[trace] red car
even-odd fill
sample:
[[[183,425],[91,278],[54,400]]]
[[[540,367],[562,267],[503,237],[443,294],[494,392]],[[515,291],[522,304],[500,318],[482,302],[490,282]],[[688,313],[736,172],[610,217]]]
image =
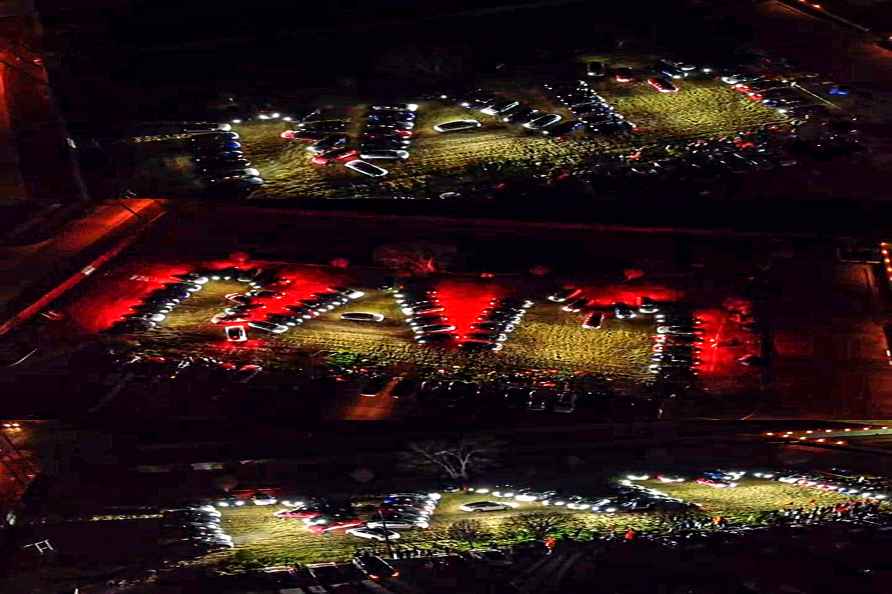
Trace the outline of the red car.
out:
[[[654,77],[647,80],[648,84],[658,91],[662,93],[671,93],[676,92],[679,90],[670,80],[658,77]]]
[[[706,478],[701,478],[696,480],[696,483],[703,485],[708,486],[715,488],[732,488],[737,486],[737,483],[733,482],[720,481],[712,479]]]
[[[346,162],[358,159],[358,151],[354,149],[344,148],[334,149],[317,155],[312,158],[311,162],[316,165],[327,165]]]
[[[339,530],[344,530],[363,525],[365,522],[358,518],[351,518],[347,519],[338,519],[325,524],[315,524],[308,527],[310,531],[315,534],[321,534],[332,531]]]
[[[287,140],[302,142],[314,142],[319,140],[327,135],[325,132],[297,130],[287,130],[280,133],[280,137]]]
[[[324,509],[313,507],[303,507],[299,508],[279,511],[274,514],[276,517],[292,519],[310,519],[315,518],[324,514]]]

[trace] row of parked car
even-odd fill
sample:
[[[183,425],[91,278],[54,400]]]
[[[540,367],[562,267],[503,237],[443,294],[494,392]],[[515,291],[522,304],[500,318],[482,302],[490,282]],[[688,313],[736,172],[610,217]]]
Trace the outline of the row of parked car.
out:
[[[657,490],[644,487],[628,480],[623,480],[613,488],[612,492],[602,496],[591,496],[562,493],[556,490],[544,490],[508,483],[499,484],[492,486],[478,486],[467,488],[468,493],[491,496],[496,501],[483,501],[466,504],[461,507],[465,511],[502,511],[514,508],[519,503],[536,503],[549,507],[555,507],[578,511],[588,511],[595,514],[631,512],[656,509],[665,511],[683,509],[689,506],[681,500],[671,497]]]
[[[563,118],[560,114],[544,112],[534,108],[516,99],[498,95],[482,89],[479,89],[464,96],[457,98],[457,103],[463,107],[498,119],[505,123],[518,124],[527,130],[553,136],[561,136],[578,129],[577,122],[568,122],[560,123]],[[454,129],[465,129],[460,123],[465,122],[468,128],[481,126],[476,120],[459,120],[461,121],[442,124],[434,129],[440,132],[452,131]]]
[[[315,499],[292,508],[274,512],[277,518],[299,520],[313,533],[320,534],[342,530],[347,534],[360,538],[379,541],[400,539],[400,534],[395,530],[420,529],[429,528],[432,516],[441,496],[437,493],[393,493],[384,497],[379,504],[372,509],[360,513],[348,502],[335,502],[324,499]]]
[[[314,293],[305,299],[284,307],[288,312],[267,314],[262,320],[252,319],[252,312],[267,308],[262,299],[284,297],[284,293],[277,291],[279,280],[265,288],[253,288],[243,294],[231,296],[235,303],[213,317],[211,322],[226,324],[226,333],[229,340],[235,342],[244,342],[247,338],[242,327],[229,324],[247,323],[250,328],[273,334],[281,334],[323,314],[344,306],[364,296],[364,292],[348,287],[331,287],[327,291]],[[344,314],[345,319],[365,320],[365,316],[370,316],[369,320],[380,321],[380,315],[377,319],[371,314],[352,312]]]
[[[808,99],[795,87],[793,82],[783,78],[743,73],[723,76],[721,80],[743,95],[753,101],[761,102],[765,106],[773,108],[789,117],[798,119],[814,115],[821,115],[827,112],[826,107],[819,105]]]
[[[697,374],[697,367],[700,362],[700,345],[703,341],[702,334],[702,321],[697,318],[689,308],[679,304],[663,304],[659,312],[654,314],[654,320],[657,325],[652,348],[651,363],[647,370],[662,381],[687,381]]]
[[[232,548],[233,544],[231,537],[225,533],[220,524],[222,514],[211,505],[202,505],[170,509],[163,512],[161,522],[160,543],[166,554],[176,557],[189,557],[198,556],[216,551]]]
[[[193,293],[200,291],[210,278],[198,272],[191,272],[179,276],[180,281],[168,283],[148,295],[139,303],[131,307],[129,312],[111,326],[107,331],[113,334],[123,334],[148,330],[155,328],[166,319],[169,314],[181,303],[190,298]]]
[[[245,158],[238,133],[230,130],[200,131],[190,135],[188,142],[194,167],[200,177],[210,188],[229,190],[251,190],[263,185],[264,183],[259,171]]]
[[[451,323],[439,298],[437,290],[426,287],[410,287],[395,291],[394,297],[413,332],[417,343],[444,346],[456,346],[460,349],[471,352],[490,351],[499,351],[511,332],[515,330],[530,307],[534,304],[531,300],[519,298],[493,298],[488,305],[471,325],[468,333],[461,336],[454,334],[456,327]]]
[[[368,161],[378,160],[406,160],[409,156],[408,148],[411,144],[415,125],[417,104],[376,104],[369,107],[357,148],[350,147],[350,139],[346,132],[348,121],[340,119],[334,120],[322,119],[321,111],[316,111],[313,118],[301,121],[295,129],[283,131],[280,135],[285,140],[309,143],[306,150],[312,154],[311,163],[321,166],[340,165],[358,173],[371,177],[384,177],[390,172]]]
[[[585,80],[579,80],[574,82],[560,83],[546,83],[544,86],[546,93],[573,113],[575,119],[564,123],[563,126],[570,131],[583,128],[596,133],[616,133],[629,132],[635,129],[635,125],[618,112]]]

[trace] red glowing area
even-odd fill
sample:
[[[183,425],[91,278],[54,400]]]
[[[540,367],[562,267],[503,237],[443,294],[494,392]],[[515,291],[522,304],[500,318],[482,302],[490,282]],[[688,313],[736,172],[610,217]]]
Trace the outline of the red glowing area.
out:
[[[703,341],[701,345],[699,372],[704,376],[737,376],[745,368],[739,361],[742,356],[759,354],[758,337],[752,333],[745,331],[733,313],[720,309],[705,309],[694,312],[696,317],[701,323]]]
[[[261,320],[271,314],[289,314],[288,307],[297,305],[303,300],[309,300],[314,293],[325,292],[334,286],[339,286],[345,284],[341,276],[323,269],[315,269],[307,267],[301,268],[291,268],[282,270],[280,274],[282,282],[272,284],[263,288],[277,293],[281,293],[281,295],[253,299],[255,303],[262,304],[264,308],[250,311],[246,316],[247,320]]]
[[[505,289],[495,283],[472,280],[449,279],[439,282],[436,286],[439,299],[451,323],[456,327],[455,334],[460,338],[472,331],[471,326],[489,305],[492,299],[501,297],[505,295]]]
[[[126,267],[103,278],[100,285],[85,293],[63,308],[67,316],[81,331],[94,333],[106,330],[129,313],[133,313],[131,308],[142,302],[149,294],[167,284],[181,281],[177,276],[189,272],[192,267],[185,265],[180,265],[144,263],[137,267]]]
[[[679,302],[684,294],[680,291],[650,284],[633,282],[633,283],[598,286],[587,286],[581,287],[585,296],[589,298],[589,306],[596,307],[608,307],[617,303],[622,303],[634,307],[640,305],[642,297],[647,297],[656,302]]]

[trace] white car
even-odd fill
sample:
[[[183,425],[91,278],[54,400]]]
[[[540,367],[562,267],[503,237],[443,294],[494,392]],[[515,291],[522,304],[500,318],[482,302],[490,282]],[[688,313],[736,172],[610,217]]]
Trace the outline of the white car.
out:
[[[754,77],[753,75],[745,74],[733,74],[731,75],[723,76],[719,79],[723,82],[730,85],[735,85],[747,82],[753,79]]]
[[[433,126],[434,130],[440,133],[447,133],[480,128],[482,125],[478,120],[455,120],[453,121],[447,122]]]
[[[257,493],[252,497],[252,501],[254,504],[259,506],[272,505],[276,504],[278,501],[277,499],[268,494],[262,493]]]
[[[505,101],[488,106],[480,110],[481,113],[492,116],[498,115],[514,109],[520,105],[520,101]]]
[[[374,520],[366,522],[366,527],[371,528],[383,528],[386,526],[387,529],[412,529],[416,528],[425,529],[430,526],[429,522],[423,520],[401,519],[382,520]]]
[[[523,127],[532,130],[542,130],[548,127],[552,126],[562,120],[562,116],[558,114],[545,114],[534,119],[524,124]]]
[[[460,506],[461,511],[472,512],[503,511],[511,509],[515,507],[515,504],[509,503],[501,503],[486,501],[479,501],[466,504]]]
[[[516,501],[528,502],[541,501],[549,498],[555,495],[555,491],[540,491],[524,490],[514,496]]]
[[[409,158],[409,152],[405,150],[399,150],[384,149],[380,150],[377,150],[360,153],[360,158],[368,160],[382,159],[393,160],[404,160]]]
[[[234,325],[225,327],[224,332],[226,337],[229,342],[244,342],[248,340],[247,335],[243,326],[241,325]]]
[[[346,321],[369,322],[380,322],[384,320],[383,314],[363,312],[348,312],[341,315],[341,319]]]
[[[386,176],[389,172],[382,168],[362,160],[354,160],[345,163],[345,167],[361,174],[371,177],[381,177]]]
[[[381,528],[359,527],[346,530],[346,534],[362,538],[380,541],[391,540],[396,540],[400,538],[399,533]]]
[[[405,111],[414,112],[418,109],[418,105],[413,103],[404,103],[400,104],[392,104],[372,105],[369,110],[376,111]]]

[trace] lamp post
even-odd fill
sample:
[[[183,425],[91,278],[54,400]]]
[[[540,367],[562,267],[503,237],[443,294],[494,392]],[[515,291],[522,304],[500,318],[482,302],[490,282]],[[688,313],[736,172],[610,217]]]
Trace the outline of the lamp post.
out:
[[[383,530],[384,542],[389,556],[393,560],[393,552],[389,537],[389,532],[387,528],[386,521],[384,517],[382,512],[378,509],[378,514],[381,520],[381,525]]]

